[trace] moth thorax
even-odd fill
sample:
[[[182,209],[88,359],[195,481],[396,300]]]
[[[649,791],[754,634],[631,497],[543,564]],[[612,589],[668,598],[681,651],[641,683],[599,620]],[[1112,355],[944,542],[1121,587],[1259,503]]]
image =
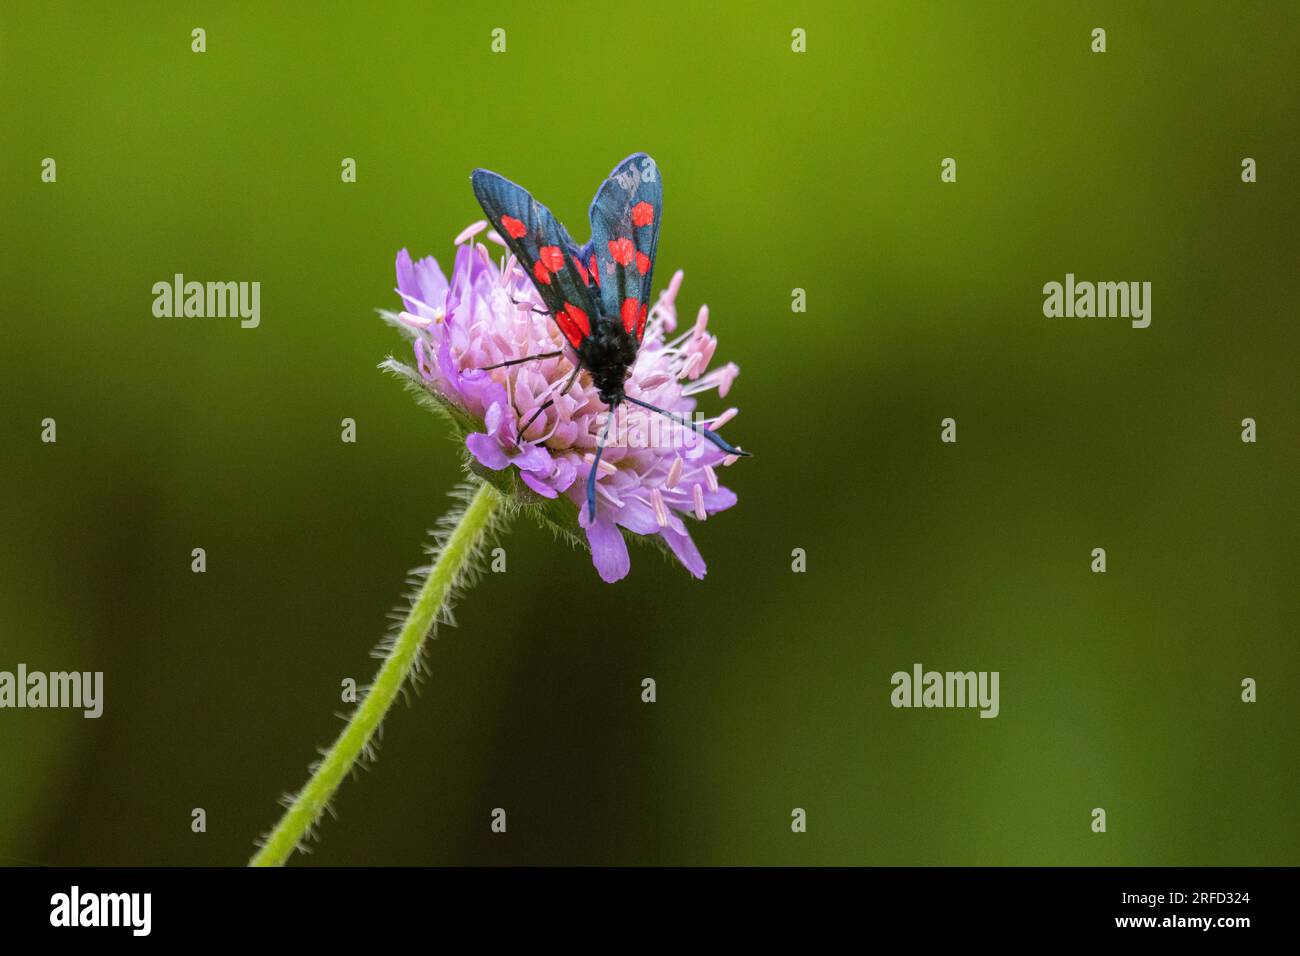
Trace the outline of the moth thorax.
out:
[[[622,401],[624,394],[624,383],[630,371],[629,367],[618,361],[606,363],[590,369],[593,382],[602,401],[608,405],[615,405]]]

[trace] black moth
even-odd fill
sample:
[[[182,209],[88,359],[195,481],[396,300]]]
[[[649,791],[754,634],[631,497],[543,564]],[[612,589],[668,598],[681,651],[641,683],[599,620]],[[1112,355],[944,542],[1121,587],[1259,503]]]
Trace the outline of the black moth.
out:
[[[526,271],[553,319],[579,359],[561,394],[568,391],[582,369],[587,369],[600,397],[609,409],[585,488],[589,517],[594,519],[597,470],[617,407],[626,401],[689,427],[729,454],[747,456],[706,427],[626,394],[624,388],[645,332],[662,206],[662,184],[658,167],[648,155],[637,152],[618,164],[597,192],[590,207],[591,241],[579,249],[549,209],[535,200],[525,189],[491,171],[476,168],[471,178],[476,197],[495,228]],[[548,351],[487,367],[496,368],[563,354]],[[553,400],[541,405],[520,430],[521,436]]]

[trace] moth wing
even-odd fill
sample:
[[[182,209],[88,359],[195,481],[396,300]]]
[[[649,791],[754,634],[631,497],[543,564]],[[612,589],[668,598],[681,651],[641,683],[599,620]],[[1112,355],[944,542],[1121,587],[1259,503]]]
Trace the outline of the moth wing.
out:
[[[590,207],[592,241],[583,251],[584,261],[593,281],[597,286],[603,315],[616,318],[627,333],[634,335],[639,344],[643,336],[649,304],[662,210],[662,182],[659,168],[646,153],[635,153],[617,165],[598,191]]]
[[[565,337],[573,347],[579,348],[591,333],[592,323],[597,320],[599,306],[588,286],[589,276],[578,248],[562,225],[547,207],[537,201],[522,187],[491,171],[476,168],[471,177],[474,193],[493,226],[528,274],[532,283]]]

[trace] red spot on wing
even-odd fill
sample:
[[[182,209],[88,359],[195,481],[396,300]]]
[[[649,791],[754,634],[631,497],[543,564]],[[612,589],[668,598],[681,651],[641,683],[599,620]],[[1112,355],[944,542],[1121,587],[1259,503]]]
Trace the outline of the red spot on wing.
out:
[[[629,265],[634,255],[635,251],[632,241],[628,238],[624,237],[618,239],[609,241],[608,245],[611,255],[617,263],[623,266]]]
[[[631,211],[631,215],[634,225],[639,227],[651,224],[654,220],[654,208],[648,202],[642,201],[634,206]]]
[[[557,272],[564,267],[564,259],[563,254],[558,246],[542,246],[539,251],[539,260],[549,271],[553,273]]]
[[[595,255],[594,254],[590,256],[589,264],[590,274],[598,287],[600,283],[600,275],[598,263]]]
[[[639,310],[638,308],[639,304],[637,299],[629,297],[624,300],[621,307],[621,317],[624,329],[627,333],[632,334],[637,326]]]
[[[582,341],[584,337],[583,333],[565,311],[558,311],[554,317],[562,333],[572,346],[578,347]]]
[[[590,325],[589,318],[584,311],[566,300],[564,310],[574,323],[581,331],[583,337],[590,334]]]
[[[588,285],[590,282],[588,271],[582,264],[580,260],[574,257],[572,261],[584,285]]]
[[[638,342],[640,342],[643,336],[647,319],[648,311],[648,304],[642,303],[635,333]]]
[[[550,276],[543,262],[539,261],[533,265],[533,273],[536,279],[541,283],[549,286],[551,282]]]
[[[524,223],[519,220],[504,214],[501,218],[501,222],[507,233],[512,238],[521,238],[526,232],[526,227]]]
[[[638,272],[643,275],[649,270],[651,263],[649,257],[638,250],[636,253],[636,259]]]

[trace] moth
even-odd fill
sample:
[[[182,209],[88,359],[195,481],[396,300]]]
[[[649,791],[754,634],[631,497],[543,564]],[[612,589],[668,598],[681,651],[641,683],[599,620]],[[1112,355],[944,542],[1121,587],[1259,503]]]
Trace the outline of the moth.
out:
[[[624,389],[645,333],[662,211],[662,180],[656,164],[646,153],[634,153],[617,165],[597,191],[590,207],[591,240],[579,248],[550,210],[520,186],[491,171],[476,168],[471,177],[473,192],[492,224],[527,273],[542,302],[576,357],[573,371],[560,394],[567,392],[583,369],[588,371],[600,398],[609,409],[587,481],[586,495],[589,517],[594,519],[598,467],[616,410],[625,401],[690,428],[730,455],[749,456],[708,428],[627,394]],[[562,355],[564,349],[524,357],[486,367],[492,369]],[[519,432],[521,436],[538,416],[554,402],[553,398],[538,408]]]

